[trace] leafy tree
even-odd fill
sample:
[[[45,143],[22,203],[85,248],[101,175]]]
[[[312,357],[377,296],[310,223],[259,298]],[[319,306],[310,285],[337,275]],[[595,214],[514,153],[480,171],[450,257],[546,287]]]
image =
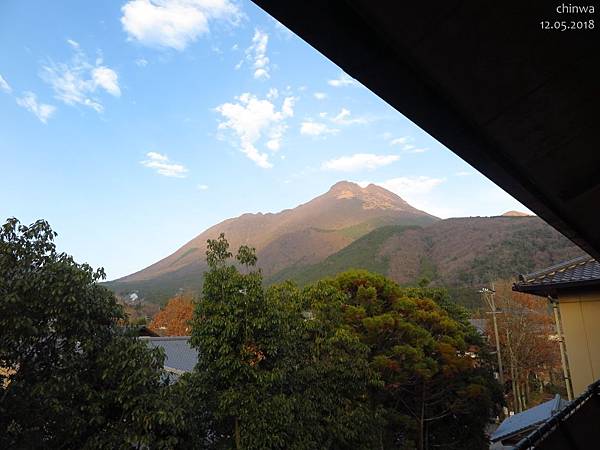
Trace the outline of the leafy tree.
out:
[[[374,400],[385,408],[387,424],[383,438],[384,448],[488,448],[484,431],[497,388],[489,370],[476,364],[467,353],[475,335],[467,324],[460,309],[448,303],[441,290],[413,288],[403,289],[393,282],[381,276],[362,271],[350,271],[328,282],[345,293],[344,321],[370,349],[369,360],[383,380],[383,388],[374,394]]]
[[[188,336],[191,331],[191,323],[193,316],[194,305],[193,304],[193,298],[189,293],[175,296],[169,300],[163,309],[154,317],[149,326],[150,329],[162,336]]]
[[[557,386],[563,395],[566,389],[562,377],[558,343],[549,337],[555,335],[556,331],[553,317],[547,302],[535,296],[512,291],[512,280],[498,280],[494,283],[496,306],[503,312],[497,316],[501,352],[504,362],[504,380],[510,380],[510,407],[516,411],[522,411],[552,396],[548,393],[544,394],[543,390],[544,384],[549,384],[555,379],[560,380]],[[495,342],[491,320],[487,328],[490,342]]]
[[[29,226],[20,225],[16,219],[8,219],[0,231],[0,367],[5,368],[0,385],[0,448],[129,448],[148,444],[153,448],[167,448],[174,445],[181,411],[164,396],[166,391],[161,390],[163,357],[159,351],[152,351],[136,339],[123,333],[118,323],[124,319],[123,312],[110,292],[96,283],[104,277],[102,270],[94,271],[86,264],[76,264],[68,254],[57,253],[53,240],[56,235],[46,221],[39,221]]]
[[[256,259],[253,248],[242,246],[236,256],[237,266],[228,262],[232,256],[226,238],[222,234],[218,239],[208,241],[207,259],[210,269],[205,278],[202,296],[196,307],[191,343],[199,349],[199,359],[196,369],[186,382],[190,383],[198,404],[206,407],[195,420],[211,424],[212,434],[206,442],[213,448],[276,449],[349,449],[372,448],[373,428],[378,419],[368,402],[367,387],[373,375],[366,360],[367,349],[356,337],[332,324],[326,309],[335,310],[340,300],[339,291],[316,288],[310,293],[302,292],[289,282],[264,292],[260,271],[253,269]]]

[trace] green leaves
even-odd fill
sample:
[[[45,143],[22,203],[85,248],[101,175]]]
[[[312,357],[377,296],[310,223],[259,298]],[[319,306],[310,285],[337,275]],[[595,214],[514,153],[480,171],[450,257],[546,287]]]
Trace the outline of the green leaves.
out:
[[[363,271],[350,271],[321,283],[324,291],[338,290],[342,292],[341,308],[345,312],[340,319],[333,310],[331,317],[337,317],[339,327],[348,330],[366,346],[370,366],[377,374],[382,383],[369,396],[381,407],[387,426],[380,432],[384,448],[423,448],[425,442],[442,447],[451,441],[461,448],[487,448],[484,429],[491,406],[490,392],[495,382],[490,371],[474,365],[473,359],[466,355],[467,343],[475,343],[463,311],[449,300],[447,293],[441,289],[423,288],[401,288],[391,280]]]
[[[9,370],[0,391],[0,448],[118,448],[143,442],[159,444],[162,440],[161,433],[170,428],[164,423],[164,412],[175,418],[175,406],[164,402],[162,376],[163,355],[156,351],[152,351],[134,337],[123,334],[119,324],[124,318],[123,312],[110,292],[96,283],[105,277],[102,270],[95,271],[88,265],[75,263],[70,256],[56,252],[53,240],[56,235],[46,221],[38,221],[30,226],[20,225],[16,219],[9,219],[0,232],[0,366]]]
[[[356,419],[375,428],[381,418],[368,402],[368,390],[374,381],[374,374],[367,361],[368,349],[350,330],[339,326],[341,322],[343,294],[337,289],[323,284],[301,292],[293,283],[286,283],[263,290],[261,271],[251,270],[256,264],[255,250],[243,245],[237,253],[236,260],[246,271],[241,274],[230,261],[229,246],[223,235],[217,240],[209,241],[207,256],[211,270],[206,274],[202,295],[196,309],[191,342],[199,351],[199,359],[194,376],[190,378],[194,391],[202,394],[197,400],[205,405],[212,405],[208,411],[216,438],[214,448],[239,446],[245,449],[303,449],[326,448],[349,449],[372,448],[374,432],[357,432],[354,425]],[[235,440],[237,423],[239,430],[239,443]]]
[[[209,266],[200,300],[195,305],[191,342],[200,352],[196,369],[169,385],[162,370],[164,355],[123,332],[119,325],[125,316],[110,292],[97,285],[104,272],[73,261],[70,256],[57,253],[53,241],[55,234],[43,220],[28,227],[11,218],[0,230],[0,367],[4,368],[0,400],[0,448],[111,448],[292,449],[296,450],[333,449],[413,448],[426,442],[439,447],[450,441],[462,448],[483,448],[486,444],[483,430],[490,405],[491,375],[464,353],[475,341],[463,311],[452,304],[444,290],[426,288],[403,289],[386,278],[363,271],[348,272],[300,289],[290,281],[264,290],[254,248],[240,246],[234,259],[224,235],[208,242],[207,259]]]

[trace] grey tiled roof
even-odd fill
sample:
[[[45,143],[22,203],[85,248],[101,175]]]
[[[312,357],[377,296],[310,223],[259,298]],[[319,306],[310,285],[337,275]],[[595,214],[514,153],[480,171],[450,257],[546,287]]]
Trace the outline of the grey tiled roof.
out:
[[[530,274],[520,275],[520,280],[515,285],[515,290],[520,291],[529,291],[537,287],[567,287],[582,284],[600,284],[600,264],[592,257],[585,255]]]
[[[566,406],[569,403],[563,399],[557,394],[553,399],[522,412],[509,417],[504,420],[492,435],[490,439],[494,442],[508,438],[510,436],[517,434],[534,426],[544,423],[556,413]]]
[[[140,339],[146,341],[150,346],[163,348],[166,356],[164,364],[165,368],[172,369],[182,372],[188,372],[192,371],[197,362],[198,354],[196,350],[190,346],[189,340],[189,336],[178,336],[176,337],[140,337]]]

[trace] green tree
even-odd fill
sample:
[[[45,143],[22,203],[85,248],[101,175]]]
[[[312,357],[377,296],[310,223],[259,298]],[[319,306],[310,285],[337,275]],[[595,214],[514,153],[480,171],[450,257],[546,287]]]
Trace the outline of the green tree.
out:
[[[484,431],[498,388],[489,370],[471,356],[481,341],[467,323],[463,310],[452,304],[442,290],[419,288],[404,289],[382,276],[362,271],[351,271],[338,276],[328,282],[345,293],[344,321],[370,350],[369,360],[383,380],[383,387],[374,394],[374,400],[384,408],[387,425],[383,436],[384,448],[440,448],[482,449],[488,446]]]
[[[102,270],[94,271],[87,264],[76,264],[70,256],[57,252],[53,240],[56,235],[46,221],[39,221],[29,226],[20,225],[16,219],[8,219],[0,231],[0,365],[3,369],[0,387],[0,448],[130,448],[135,445],[148,445],[152,448],[168,448],[175,444],[181,410],[167,398],[162,375],[163,355],[158,351],[151,351],[141,342],[123,332],[119,324],[124,318],[122,308],[116,304],[113,294],[96,283],[104,277]]]
[[[210,423],[212,439],[205,442],[213,448],[276,449],[351,449],[372,448],[373,436],[379,436],[372,428],[379,422],[368,399],[367,388],[373,377],[366,358],[368,349],[354,336],[331,322],[331,316],[322,312],[328,309],[339,311],[340,296],[338,291],[316,288],[309,292],[301,291],[289,282],[263,290],[261,271],[253,269],[256,259],[253,248],[242,246],[236,255],[237,266],[229,262],[233,255],[225,238],[223,234],[217,239],[208,241],[207,259],[210,270],[206,273],[202,295],[196,307],[191,343],[199,349],[199,359],[194,373],[187,379],[196,398],[194,403],[205,408],[194,420]],[[244,267],[244,274],[237,269]]]

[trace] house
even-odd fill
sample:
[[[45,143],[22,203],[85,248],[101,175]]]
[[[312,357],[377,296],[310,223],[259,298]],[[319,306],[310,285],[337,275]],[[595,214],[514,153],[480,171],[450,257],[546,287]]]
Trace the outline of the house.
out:
[[[545,450],[559,450],[597,448],[600,441],[600,353],[600,269],[600,263],[592,257],[586,255],[556,265],[540,271],[520,276],[520,281],[512,286],[515,291],[524,292],[547,298],[553,307],[561,351],[561,356],[567,389],[577,397],[518,443],[514,450],[536,449]]]
[[[564,408],[568,403],[557,394],[553,399],[522,412],[508,417],[504,420],[491,436],[491,443],[501,442],[503,446],[511,446],[516,444],[533,431],[546,422],[553,416]]]
[[[597,448],[600,441],[600,430],[598,426],[600,414],[600,380],[587,387],[585,392],[554,415],[516,445],[512,450],[576,450]]]
[[[189,336],[153,337],[140,336],[139,339],[145,341],[151,347],[164,349],[165,357],[164,367],[165,371],[172,375],[176,378],[187,372],[191,372],[194,368],[197,362],[198,356],[198,351],[190,346]]]
[[[559,340],[563,346],[563,363],[566,381],[571,384],[574,396],[581,395],[588,386],[600,378],[600,312],[600,264],[592,257],[585,255],[536,272],[520,276],[520,281],[513,286],[513,290],[531,294],[549,299],[555,310],[555,315]]]

